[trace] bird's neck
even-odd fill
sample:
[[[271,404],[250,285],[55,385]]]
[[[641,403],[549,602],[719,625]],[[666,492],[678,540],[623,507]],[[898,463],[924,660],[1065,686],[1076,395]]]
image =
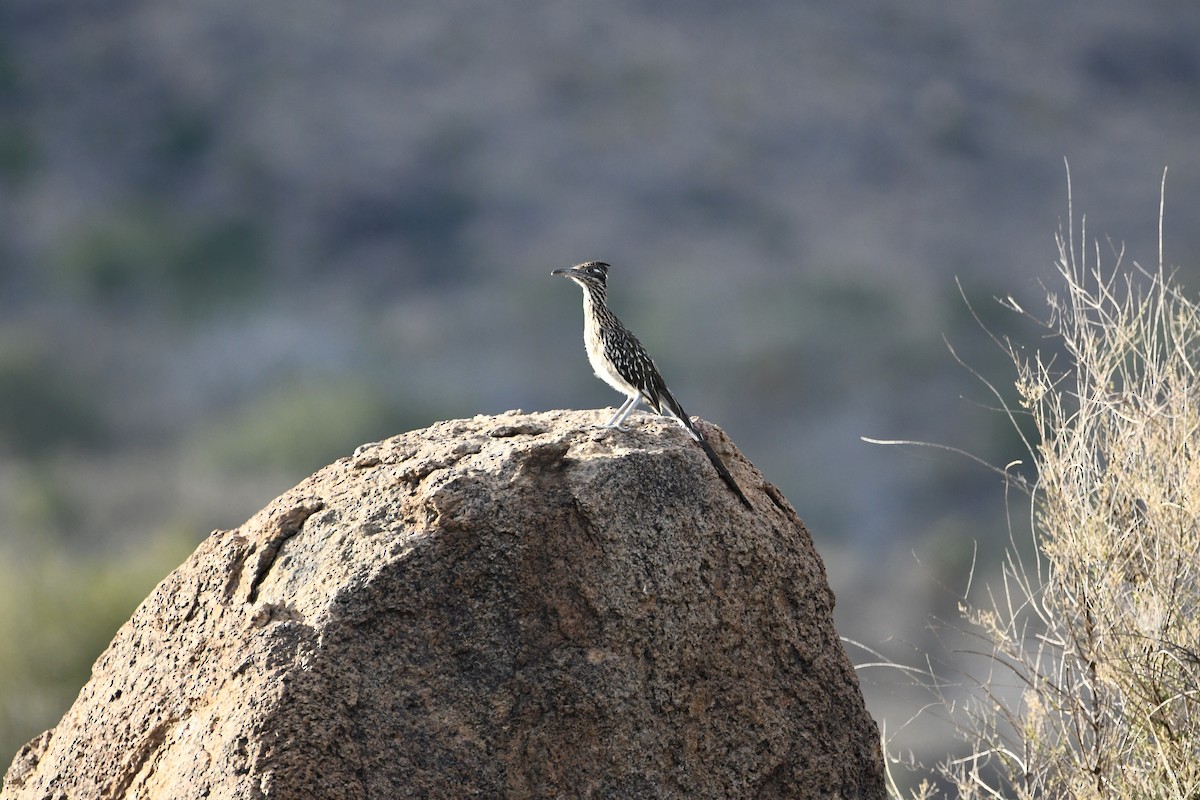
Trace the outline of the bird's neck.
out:
[[[585,317],[590,318],[594,315],[597,309],[605,309],[605,298],[603,290],[584,285],[581,287],[583,291],[583,306]]]
[[[590,284],[583,286],[584,299],[585,305],[590,307],[594,306],[602,308],[606,307],[606,291],[605,287]]]

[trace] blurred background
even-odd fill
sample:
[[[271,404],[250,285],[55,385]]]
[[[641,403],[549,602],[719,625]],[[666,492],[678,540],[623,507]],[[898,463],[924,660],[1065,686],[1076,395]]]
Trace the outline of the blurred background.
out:
[[[257,0],[137,1],[5,0],[0,10],[0,764],[67,709],[101,650],[143,597],[213,529],[233,527],[309,473],[361,444],[443,419],[515,409],[598,408],[620,402],[586,367],[578,288],[548,273],[588,258],[611,262],[610,302],[650,349],[688,411],[720,424],[800,511],[827,562],[842,635],[883,650],[926,645],[930,615],[952,618],[976,551],[984,577],[1007,541],[1003,484],[983,467],[947,452],[866,445],[861,436],[945,442],[1000,466],[1024,455],[1019,440],[985,389],[946,349],[1007,391],[1013,372],[959,294],[957,279],[983,323],[1001,334],[1021,323],[992,300],[1010,294],[1039,313],[1067,208],[1066,157],[1089,235],[1147,265],[1156,263],[1160,177],[1167,175],[1166,257],[1194,287],[1200,238],[1200,4],[1171,2],[841,2],[645,3]],[[901,748],[935,760],[954,747],[936,721],[903,727],[920,705],[884,670],[862,670],[869,707]]]

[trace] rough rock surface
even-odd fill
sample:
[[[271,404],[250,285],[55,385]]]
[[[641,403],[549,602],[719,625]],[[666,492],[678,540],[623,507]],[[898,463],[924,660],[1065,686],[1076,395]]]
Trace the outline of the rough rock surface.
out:
[[[95,664],[92,677],[60,724],[23,748],[6,775],[2,798],[12,798],[639,798],[883,798],[884,792],[877,734],[831,620],[833,598],[809,535],[791,507],[714,427],[709,435],[756,508],[744,509],[682,430],[670,421],[638,415],[627,433],[597,428],[602,412],[513,413],[446,422],[363,447],[296,486],[235,531],[216,531],[147,598]]]

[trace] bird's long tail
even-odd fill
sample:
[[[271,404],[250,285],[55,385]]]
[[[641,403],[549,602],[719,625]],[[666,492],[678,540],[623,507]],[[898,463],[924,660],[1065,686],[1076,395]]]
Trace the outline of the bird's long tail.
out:
[[[659,402],[650,404],[657,406],[655,410],[661,413],[666,412],[680,423],[699,444],[721,478],[746,508],[753,510],[753,506],[738,485],[722,460],[703,435],[696,427],[682,407],[670,392],[664,385],[659,390]]]
[[[747,508],[753,510],[753,506],[744,494],[718,455],[702,435],[697,440],[721,478]]]

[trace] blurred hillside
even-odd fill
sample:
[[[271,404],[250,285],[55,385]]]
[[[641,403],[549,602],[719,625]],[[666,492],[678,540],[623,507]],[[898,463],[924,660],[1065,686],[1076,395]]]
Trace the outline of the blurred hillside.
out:
[[[235,525],[312,470],[363,443],[440,419],[506,410],[615,405],[620,399],[591,375],[583,356],[578,290],[548,277],[551,269],[594,257],[612,262],[612,304],[653,353],[687,409],[720,424],[796,505],[828,562],[843,635],[874,644],[889,636],[920,642],[926,614],[952,606],[978,539],[986,557],[1003,534],[1003,496],[996,478],[961,458],[865,446],[860,435],[945,441],[1001,465],[1021,455],[1003,420],[976,403],[988,398],[945,350],[944,334],[967,362],[1006,385],[1007,367],[958,296],[956,276],[989,326],[1010,324],[988,298],[1011,293],[1035,308],[1066,210],[1065,156],[1092,235],[1113,234],[1141,262],[1155,262],[1160,171],[1169,165],[1165,255],[1194,287],[1200,231],[1190,220],[1200,201],[1200,5],[1171,3],[843,3],[641,4],[297,2],[8,0],[0,9],[0,554],[5,582],[0,635],[0,758],[61,715],[102,646],[140,598],[210,529]],[[913,712],[868,684],[871,709],[894,729]]]

